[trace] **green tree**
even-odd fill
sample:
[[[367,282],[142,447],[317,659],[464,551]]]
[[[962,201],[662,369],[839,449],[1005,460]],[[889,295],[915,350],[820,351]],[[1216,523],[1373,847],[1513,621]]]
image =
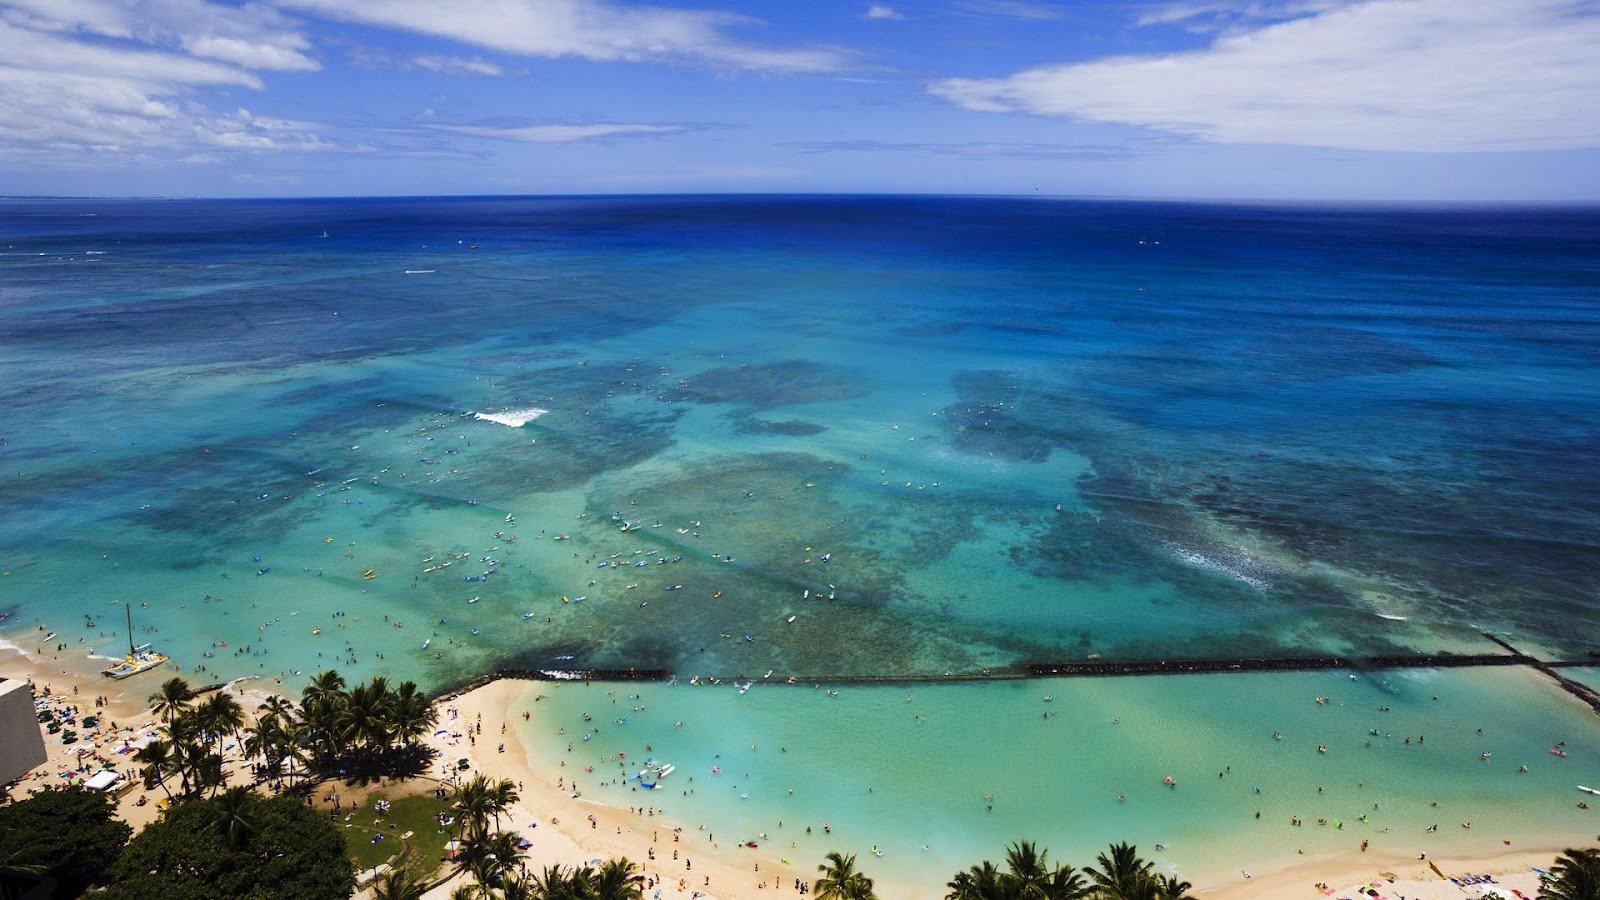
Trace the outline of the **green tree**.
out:
[[[149,697],[153,712],[164,722],[169,723],[180,714],[188,710],[196,694],[188,683],[180,677],[174,677],[164,682],[158,692]]]
[[[957,874],[946,886],[951,890],[946,896],[947,900],[1055,900],[1076,900],[1089,896],[1089,891],[1082,878],[1072,866],[1051,867],[1048,858],[1048,851],[1040,850],[1033,842],[1021,841],[1007,847],[1007,868],[1003,870],[988,861]]]
[[[592,895],[596,900],[640,900],[643,896],[643,887],[644,877],[634,862],[624,857],[607,860],[595,873],[590,884]]]
[[[387,747],[389,742],[392,695],[386,679],[377,675],[369,682],[357,685],[349,693],[336,718],[336,726],[341,736],[348,744]]]
[[[814,884],[815,896],[820,900],[876,900],[872,879],[855,869],[856,858],[853,854],[846,857],[835,850],[826,854],[827,863],[818,865],[818,870],[821,875]]]
[[[432,730],[437,721],[437,713],[433,705],[412,680],[400,684],[393,696],[391,707],[391,738],[409,745]]]
[[[1195,900],[1191,892],[1193,888],[1192,884],[1175,876],[1159,875],[1156,895],[1159,900]],[[1600,900],[1599,896],[1594,900]]]
[[[345,836],[327,817],[287,797],[266,798],[241,790],[217,798],[180,802],[133,838],[110,872],[112,883],[103,896],[107,900],[147,900],[152,897],[176,900],[273,900],[292,897],[298,900],[346,900],[355,888],[355,870],[347,855]],[[235,820],[248,827],[229,827]]]
[[[1600,900],[1600,850],[1592,849],[1569,849],[1562,853],[1550,870],[1553,879],[1542,884],[1538,896],[1540,900]]]
[[[56,898],[76,898],[119,857],[133,830],[128,825],[114,818],[115,808],[109,797],[74,787],[57,789],[47,788],[0,808],[0,864],[37,871],[57,879]]]
[[[1153,900],[1158,880],[1153,871],[1153,864],[1139,856],[1134,845],[1124,842],[1110,845],[1108,852],[1097,854],[1098,867],[1086,867],[1085,872],[1089,877],[1095,889],[1095,896],[1101,900]]]
[[[134,753],[134,760],[145,767],[143,777],[146,790],[159,784],[170,801],[172,794],[166,783],[166,776],[175,772],[175,757],[171,743],[164,739],[157,738],[150,741]]]
[[[372,900],[421,900],[429,887],[428,879],[417,869],[407,866],[387,870],[374,881],[372,888]]]
[[[237,851],[243,842],[257,828],[251,811],[255,797],[247,788],[234,787],[227,790],[209,806],[207,826],[224,837],[230,851]]]
[[[1006,888],[1001,881],[1001,872],[992,861],[986,860],[962,872],[958,872],[947,885],[949,891],[946,895],[946,900],[1005,900],[1008,896]]]
[[[231,696],[223,692],[218,692],[196,706],[194,712],[198,724],[202,731],[209,733],[214,741],[224,735],[234,735],[244,724],[244,711],[238,702]]]

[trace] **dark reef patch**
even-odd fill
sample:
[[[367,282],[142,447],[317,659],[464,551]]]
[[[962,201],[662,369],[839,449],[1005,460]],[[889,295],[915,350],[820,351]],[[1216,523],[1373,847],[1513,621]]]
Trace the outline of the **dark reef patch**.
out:
[[[801,437],[812,436],[824,433],[828,430],[826,426],[800,420],[768,420],[760,418],[746,411],[730,414],[730,419],[738,433],[752,435],[771,435]]]
[[[700,403],[727,403],[759,408],[841,400],[863,396],[869,392],[864,378],[848,368],[803,360],[788,360],[769,364],[714,368],[686,379],[670,397]]]

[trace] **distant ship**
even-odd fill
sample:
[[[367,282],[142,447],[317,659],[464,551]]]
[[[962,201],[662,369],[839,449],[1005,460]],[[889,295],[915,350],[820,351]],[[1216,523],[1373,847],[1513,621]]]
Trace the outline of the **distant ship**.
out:
[[[131,606],[126,606],[130,649],[124,661],[103,670],[103,674],[115,680],[121,680],[154,668],[168,661],[168,657],[153,650],[150,643],[134,646],[133,641],[133,630],[131,620]]]

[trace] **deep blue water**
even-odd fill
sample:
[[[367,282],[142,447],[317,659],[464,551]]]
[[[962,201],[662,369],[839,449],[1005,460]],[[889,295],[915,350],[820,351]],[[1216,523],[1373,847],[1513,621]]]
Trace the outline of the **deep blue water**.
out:
[[[0,606],[15,644],[42,626],[112,654],[125,601],[179,658],[227,674],[293,672],[331,663],[441,683],[506,662],[664,665],[685,672],[935,672],[1084,656],[1486,648],[1476,631],[1492,628],[1548,652],[1584,653],[1600,633],[1600,213],[1592,211],[1420,210],[898,197],[676,197],[210,201],[8,201],[0,205]],[[521,429],[470,418],[473,411],[549,409]]]

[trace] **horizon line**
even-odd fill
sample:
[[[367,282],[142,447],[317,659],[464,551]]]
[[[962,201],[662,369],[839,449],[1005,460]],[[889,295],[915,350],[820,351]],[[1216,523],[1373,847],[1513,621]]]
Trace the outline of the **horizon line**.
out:
[[[1086,202],[1163,203],[1203,205],[1279,207],[1405,208],[1410,209],[1445,208],[1460,209],[1522,210],[1546,209],[1570,211],[1600,210],[1600,198],[1569,200],[1379,199],[1324,197],[1232,197],[1088,194],[825,191],[664,191],[660,192],[630,192],[402,194],[215,195],[109,194],[0,194],[0,201],[282,202],[287,201],[465,200],[516,199],[542,200],[577,199],[764,198],[852,198],[987,199]]]

